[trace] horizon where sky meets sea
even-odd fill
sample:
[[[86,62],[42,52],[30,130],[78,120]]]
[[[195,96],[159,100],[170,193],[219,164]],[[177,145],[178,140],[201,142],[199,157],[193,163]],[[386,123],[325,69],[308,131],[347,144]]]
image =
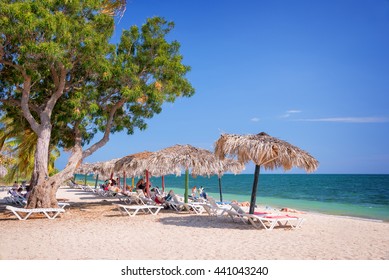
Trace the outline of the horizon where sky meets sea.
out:
[[[322,1],[297,0],[293,1],[218,0],[210,1],[148,0],[127,1],[127,8],[122,20],[117,19],[112,43],[118,43],[123,29],[144,23],[148,17],[161,16],[176,24],[168,39],[180,41],[184,64],[193,68],[187,76],[197,92],[192,98],[180,98],[174,103],[165,104],[161,113],[148,120],[148,128],[144,131],[136,130],[134,135],[128,135],[124,132],[113,134],[106,145],[84,161],[91,162],[107,160],[146,150],[154,151],[177,144],[188,144],[211,150],[221,133],[254,134],[262,131],[302,148],[319,160],[320,165],[316,173],[327,174],[389,174],[389,51],[389,2],[384,0],[370,1],[366,0]],[[66,165],[68,153],[63,152],[56,165],[60,170]],[[250,163],[246,167],[245,173],[253,173],[254,166]],[[306,173],[302,170],[292,169],[290,173]],[[264,173],[284,173],[283,169]]]

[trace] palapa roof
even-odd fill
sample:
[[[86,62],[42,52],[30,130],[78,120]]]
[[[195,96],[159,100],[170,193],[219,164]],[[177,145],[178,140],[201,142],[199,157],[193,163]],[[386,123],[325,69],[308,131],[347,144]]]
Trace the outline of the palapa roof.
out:
[[[218,173],[219,176],[226,172],[231,172],[236,175],[236,174],[240,173],[245,169],[245,165],[242,163],[234,159],[230,158],[226,158],[221,162],[222,164],[222,170]]]
[[[145,151],[143,152],[137,153],[126,156],[116,161],[114,165],[114,171],[117,172],[125,171],[128,176],[133,177],[142,176],[147,168],[148,159],[152,153],[153,152]]]
[[[236,174],[241,172],[244,168],[244,164],[232,159],[227,159],[220,161],[211,151],[204,149],[194,147],[190,145],[177,145],[160,150],[157,152],[152,152],[146,151],[129,155],[122,158],[102,162],[90,163],[86,163],[81,165],[76,169],[76,173],[98,173],[104,176],[109,176],[112,172],[116,173],[125,171],[129,177],[136,177],[144,175],[145,170],[148,170],[152,176],[161,176],[169,174],[181,175],[181,170],[187,168],[191,170],[192,175],[208,176],[213,175],[217,175],[221,176],[224,172],[230,171]]]
[[[220,161],[215,157],[213,153],[208,150],[191,146],[192,145],[175,145],[161,150],[152,154],[149,159],[148,170],[153,174],[159,174],[163,175],[170,174],[176,174],[177,176],[181,174],[181,169],[186,169],[190,170],[192,175],[209,176],[214,174],[218,174],[220,170],[224,170]]]
[[[316,170],[319,163],[315,158],[305,151],[285,141],[272,137],[262,131],[261,133],[254,135],[223,134],[215,143],[215,155],[222,160],[228,155],[236,156],[239,162],[246,163],[251,160],[257,165],[263,166],[266,169],[273,169],[281,167],[285,170],[288,170],[294,167],[304,168],[307,172],[312,172]]]
[[[115,162],[119,159],[112,159],[112,160],[100,162],[92,163],[86,163],[82,164],[76,169],[75,173],[85,174],[92,173],[97,173],[107,177],[114,171],[114,166]]]

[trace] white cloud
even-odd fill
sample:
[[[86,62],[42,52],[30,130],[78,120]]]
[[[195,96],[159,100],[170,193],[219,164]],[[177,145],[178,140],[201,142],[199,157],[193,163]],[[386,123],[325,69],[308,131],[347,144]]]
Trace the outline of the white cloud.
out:
[[[334,117],[332,118],[325,118],[305,119],[299,119],[296,121],[300,121],[319,122],[331,122],[350,123],[382,123],[389,122],[389,118],[379,117]]]
[[[258,122],[261,120],[259,119],[260,118],[254,117],[250,120],[253,122]]]
[[[293,114],[301,113],[303,111],[299,110],[287,110],[285,114],[280,116],[280,118],[288,118]]]
[[[299,110],[289,110],[285,112],[291,114],[297,113],[301,113],[303,111]]]

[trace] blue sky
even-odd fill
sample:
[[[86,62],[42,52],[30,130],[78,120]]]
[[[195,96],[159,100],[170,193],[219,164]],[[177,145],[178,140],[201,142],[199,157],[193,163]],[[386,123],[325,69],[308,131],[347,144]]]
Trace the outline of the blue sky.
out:
[[[129,136],[124,133],[111,135],[109,143],[90,157],[84,162],[107,160],[146,150],[154,151],[176,144],[188,144],[212,150],[214,143],[222,133],[255,134],[262,131],[291,143],[309,152],[321,162],[317,173],[389,173],[389,0],[328,0],[324,1],[298,0],[244,0],[240,1],[224,0],[199,0],[195,1],[173,0],[129,0],[125,14],[116,27],[113,42],[118,40],[123,29],[143,24],[148,17],[162,16],[176,24],[168,38],[180,41],[184,64],[193,67],[187,77],[197,91],[193,97],[179,99],[173,104],[165,104],[162,113],[148,121],[148,129]],[[65,166],[67,156],[64,152],[57,164],[60,169]],[[244,173],[252,173],[254,165],[248,164]],[[296,173],[304,173],[299,170],[291,170]],[[271,173],[284,173],[279,170]]]

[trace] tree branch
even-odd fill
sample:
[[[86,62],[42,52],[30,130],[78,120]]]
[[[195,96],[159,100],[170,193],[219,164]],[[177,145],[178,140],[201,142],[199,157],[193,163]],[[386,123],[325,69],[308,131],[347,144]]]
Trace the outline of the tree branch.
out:
[[[123,106],[126,100],[126,99],[123,98],[117,103],[113,106],[110,112],[107,122],[106,128],[103,136],[99,141],[83,152],[83,156],[82,157],[83,159],[89,156],[95,152],[97,150],[105,145],[109,140],[109,136],[112,128],[114,116],[117,110]]]
[[[44,112],[47,118],[50,118],[54,107],[59,98],[63,95],[66,81],[66,70],[63,64],[61,62],[60,64],[60,71],[59,78],[55,72],[55,70],[51,68],[52,73],[54,72],[55,74],[53,78],[57,81],[56,85],[56,89],[55,93],[51,96],[46,105]]]

